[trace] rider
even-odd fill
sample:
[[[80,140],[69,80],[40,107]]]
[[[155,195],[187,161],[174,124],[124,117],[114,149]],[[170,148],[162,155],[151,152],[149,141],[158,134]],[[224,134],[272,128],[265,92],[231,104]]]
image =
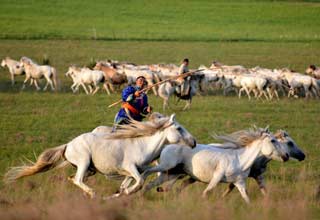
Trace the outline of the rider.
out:
[[[186,95],[188,95],[188,93],[190,77],[188,77],[185,79],[184,77],[180,77],[176,80],[179,86],[179,88],[177,92],[180,93],[181,96]],[[189,63],[189,59],[187,58],[185,58],[180,66],[178,73],[180,75],[189,72],[189,68],[188,67]]]
[[[139,121],[143,121],[141,120],[145,117],[144,115],[151,113],[152,109],[152,107],[148,105],[148,98],[146,94],[142,91],[141,91],[147,84],[147,82],[144,76],[140,76],[136,78],[136,85],[134,86],[129,86],[125,88],[122,92],[122,99],[123,103],[121,108],[115,117],[115,119],[114,123],[117,125],[122,124],[126,124],[130,123],[130,119],[133,119]]]

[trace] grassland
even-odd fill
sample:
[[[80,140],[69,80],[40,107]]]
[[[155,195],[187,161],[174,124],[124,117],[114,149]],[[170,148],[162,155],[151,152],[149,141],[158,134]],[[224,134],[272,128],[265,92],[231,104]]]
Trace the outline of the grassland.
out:
[[[1,39],[93,39],[116,40],[149,40],[166,41],[170,40],[187,41],[300,41],[320,41],[319,3],[308,1],[283,1],[279,2],[267,1],[212,1],[208,0],[194,1],[163,1],[159,0],[153,1],[138,0],[133,2],[129,1],[106,1],[102,0],[90,1],[63,0],[51,1],[32,0],[20,1],[2,0],[0,11],[0,26],[3,31],[0,35]]]
[[[92,59],[104,59],[109,58],[134,62],[139,64],[162,63],[179,63],[183,57],[189,57],[192,69],[201,64],[208,65],[213,59],[229,64],[240,64],[248,67],[259,66],[270,68],[288,67],[301,72],[311,63],[319,64],[320,50],[320,4],[316,1],[175,1],[77,1],[73,0],[61,1],[14,1],[2,0],[0,10],[0,58],[8,56],[18,59],[24,55],[40,62],[43,56],[48,56],[52,65],[57,67],[62,86],[58,93],[44,92],[35,92],[32,87],[20,92],[23,77],[18,79],[15,86],[11,88],[8,71],[0,67],[0,176],[9,166],[21,164],[23,157],[32,159],[45,149],[61,144],[102,124],[110,125],[118,108],[107,109],[106,106],[119,98],[119,94],[108,96],[101,92],[95,96],[87,96],[83,94],[71,94],[69,87],[71,82],[63,76],[70,64],[86,65]],[[316,190],[319,185],[320,153],[319,134],[319,100],[288,99],[283,97],[279,102],[268,102],[250,101],[232,96],[223,97],[218,91],[213,94],[195,97],[191,111],[181,112],[182,102],[166,114],[175,112],[179,121],[203,144],[214,141],[210,136],[211,132],[226,133],[246,128],[254,124],[261,126],[270,125],[271,130],[286,129],[305,152],[308,158],[303,162],[291,161],[285,164],[272,162],[266,177],[269,195],[263,198],[254,182],[250,180],[247,187],[253,204],[246,206],[237,191],[225,199],[219,199],[225,184],[218,185],[208,200],[202,200],[200,196],[205,184],[197,184],[187,189],[181,194],[151,192],[142,197],[136,196],[103,202],[100,197],[114,193],[119,185],[118,181],[105,179],[101,174],[88,179],[88,184],[99,192],[96,200],[87,200],[79,190],[65,179],[75,171],[72,167],[27,178],[10,185],[0,184],[0,219],[156,219],[254,219],[318,219],[320,215],[320,204],[316,197]],[[150,95],[150,102],[156,111],[163,111],[160,98]]]

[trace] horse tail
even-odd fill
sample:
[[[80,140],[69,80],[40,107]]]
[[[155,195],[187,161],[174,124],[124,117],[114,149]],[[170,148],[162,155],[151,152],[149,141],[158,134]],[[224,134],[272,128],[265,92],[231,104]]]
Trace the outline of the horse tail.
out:
[[[61,162],[65,162],[64,153],[67,145],[65,144],[60,146],[53,148],[48,149],[41,153],[36,162],[29,166],[28,165],[15,167],[11,167],[8,172],[4,175],[4,180],[7,184],[8,183],[12,182],[18,179],[26,176],[30,176],[38,173],[47,171],[56,167],[59,165],[61,165],[58,167],[62,167],[68,163],[63,163]]]
[[[56,92],[58,89],[58,78],[56,69],[53,67],[51,67],[51,69],[53,76],[53,82]]]

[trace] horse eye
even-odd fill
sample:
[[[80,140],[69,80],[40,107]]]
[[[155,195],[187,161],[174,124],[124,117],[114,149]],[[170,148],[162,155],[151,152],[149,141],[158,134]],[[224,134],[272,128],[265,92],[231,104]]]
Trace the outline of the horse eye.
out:
[[[180,127],[179,127],[176,129],[180,132],[182,132],[184,130]]]
[[[289,141],[288,144],[289,147],[293,147],[293,145],[294,145],[292,141]]]

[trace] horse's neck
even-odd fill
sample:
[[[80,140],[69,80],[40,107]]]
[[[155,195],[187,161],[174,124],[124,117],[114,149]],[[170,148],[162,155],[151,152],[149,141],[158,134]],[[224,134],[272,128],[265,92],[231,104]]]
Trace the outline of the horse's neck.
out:
[[[256,159],[260,156],[261,156],[261,141],[259,140],[257,140],[252,143],[244,148],[237,150],[239,161],[241,169],[242,170],[244,171],[250,168],[253,164]]]
[[[164,130],[165,131],[160,131],[155,133],[154,135],[142,138],[138,140],[140,147],[142,147],[148,159],[154,160],[156,158],[160,156],[161,151],[166,143],[166,131]]]

